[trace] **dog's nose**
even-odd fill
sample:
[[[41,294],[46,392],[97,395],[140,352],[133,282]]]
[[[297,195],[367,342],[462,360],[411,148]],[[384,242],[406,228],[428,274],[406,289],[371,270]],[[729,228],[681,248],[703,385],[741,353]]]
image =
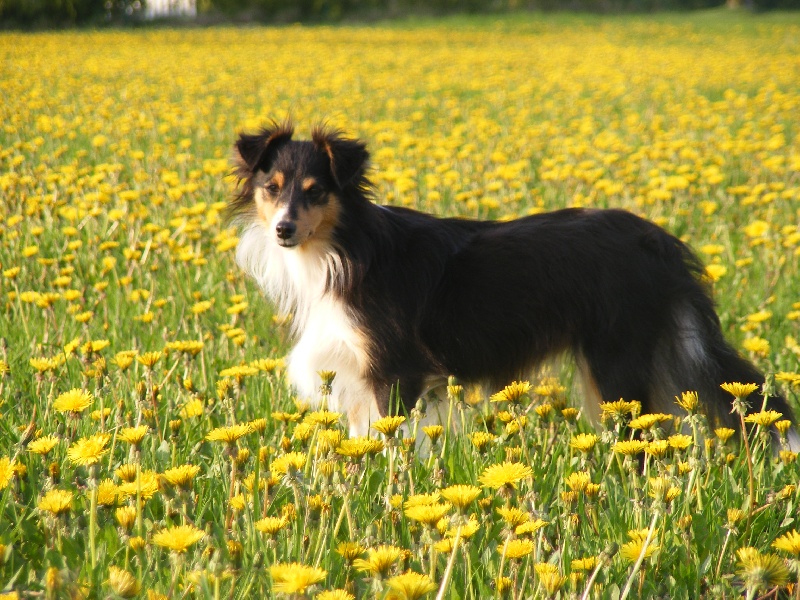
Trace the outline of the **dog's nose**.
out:
[[[295,234],[296,230],[296,226],[293,222],[289,221],[280,221],[276,226],[276,233],[278,237],[283,240],[289,239]]]

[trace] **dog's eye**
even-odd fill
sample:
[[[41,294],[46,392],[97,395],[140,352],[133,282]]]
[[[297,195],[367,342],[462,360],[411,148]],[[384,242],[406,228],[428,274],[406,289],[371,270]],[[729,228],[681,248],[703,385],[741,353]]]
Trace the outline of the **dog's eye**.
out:
[[[317,185],[313,185],[307,189],[306,192],[309,196],[318,196],[322,194],[323,193],[323,189],[321,186]]]
[[[271,183],[266,186],[266,190],[271,194],[273,195],[277,195],[280,191],[280,186],[275,183]]]

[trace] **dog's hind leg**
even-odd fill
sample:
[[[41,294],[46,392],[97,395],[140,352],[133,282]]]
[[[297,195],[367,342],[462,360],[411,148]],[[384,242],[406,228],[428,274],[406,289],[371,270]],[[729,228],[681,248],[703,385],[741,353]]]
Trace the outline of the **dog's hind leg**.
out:
[[[642,412],[651,412],[661,410],[652,400],[650,393],[650,381],[652,374],[652,360],[654,348],[647,344],[635,344],[630,340],[623,342],[618,338],[614,341],[602,341],[584,345],[579,356],[578,363],[588,401],[610,402],[622,399],[627,400],[636,400],[642,402]],[[593,412],[591,407],[588,412]]]

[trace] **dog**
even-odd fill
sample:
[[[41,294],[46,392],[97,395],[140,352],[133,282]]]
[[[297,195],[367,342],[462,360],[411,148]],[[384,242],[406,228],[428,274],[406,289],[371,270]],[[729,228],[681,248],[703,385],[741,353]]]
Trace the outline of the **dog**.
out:
[[[715,423],[733,425],[730,395],[719,387],[723,382],[764,383],[764,376],[725,340],[704,275],[703,264],[687,245],[656,225],[623,210],[570,208],[503,222],[436,217],[405,208],[376,204],[368,173],[369,153],[364,143],[322,126],[315,128],[309,141],[294,141],[292,124],[273,124],[257,133],[239,135],[234,150],[240,192],[229,202],[229,216],[242,227],[235,260],[285,314],[291,312],[296,343],[288,356],[287,375],[301,397],[318,397],[322,370],[335,372],[328,408],[346,414],[351,435],[367,435],[371,422],[390,413],[390,399],[398,394],[409,411],[423,392],[452,375],[462,382],[475,382],[496,389],[525,376],[548,358],[568,352],[574,356],[589,401],[640,400],[644,412],[676,412],[675,397],[688,390],[697,391],[705,410]],[[791,412],[783,396],[772,396],[768,404],[788,418]]]

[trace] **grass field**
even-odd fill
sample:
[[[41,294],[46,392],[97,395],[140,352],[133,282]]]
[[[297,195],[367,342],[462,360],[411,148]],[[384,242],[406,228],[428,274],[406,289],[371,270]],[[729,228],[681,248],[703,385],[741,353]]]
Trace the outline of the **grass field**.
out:
[[[0,34],[0,490],[0,586],[2,598],[163,597],[478,598],[756,597],[771,591],[800,598],[797,454],[770,450],[762,424],[753,429],[746,447],[697,413],[688,394],[672,415],[639,416],[633,397],[603,406],[604,421],[592,425],[576,413],[581,404],[567,368],[538,374],[489,401],[455,384],[447,390],[458,433],[418,427],[412,413],[397,434],[383,421],[375,440],[347,440],[343,419],[294,398],[281,372],[290,316],[276,314],[233,264],[237,233],[222,220],[223,205],[236,187],[228,172],[235,133],[292,116],[301,135],[323,120],[370,142],[379,199],[441,214],[500,219],[567,206],[623,207],[654,221],[691,243],[707,263],[725,334],[796,404],[800,377],[800,16],[714,14],[631,17],[514,17],[394,23],[376,27],[265,28]],[[417,454],[412,437],[426,438],[430,452]],[[684,418],[683,434],[673,435],[673,422]]]

